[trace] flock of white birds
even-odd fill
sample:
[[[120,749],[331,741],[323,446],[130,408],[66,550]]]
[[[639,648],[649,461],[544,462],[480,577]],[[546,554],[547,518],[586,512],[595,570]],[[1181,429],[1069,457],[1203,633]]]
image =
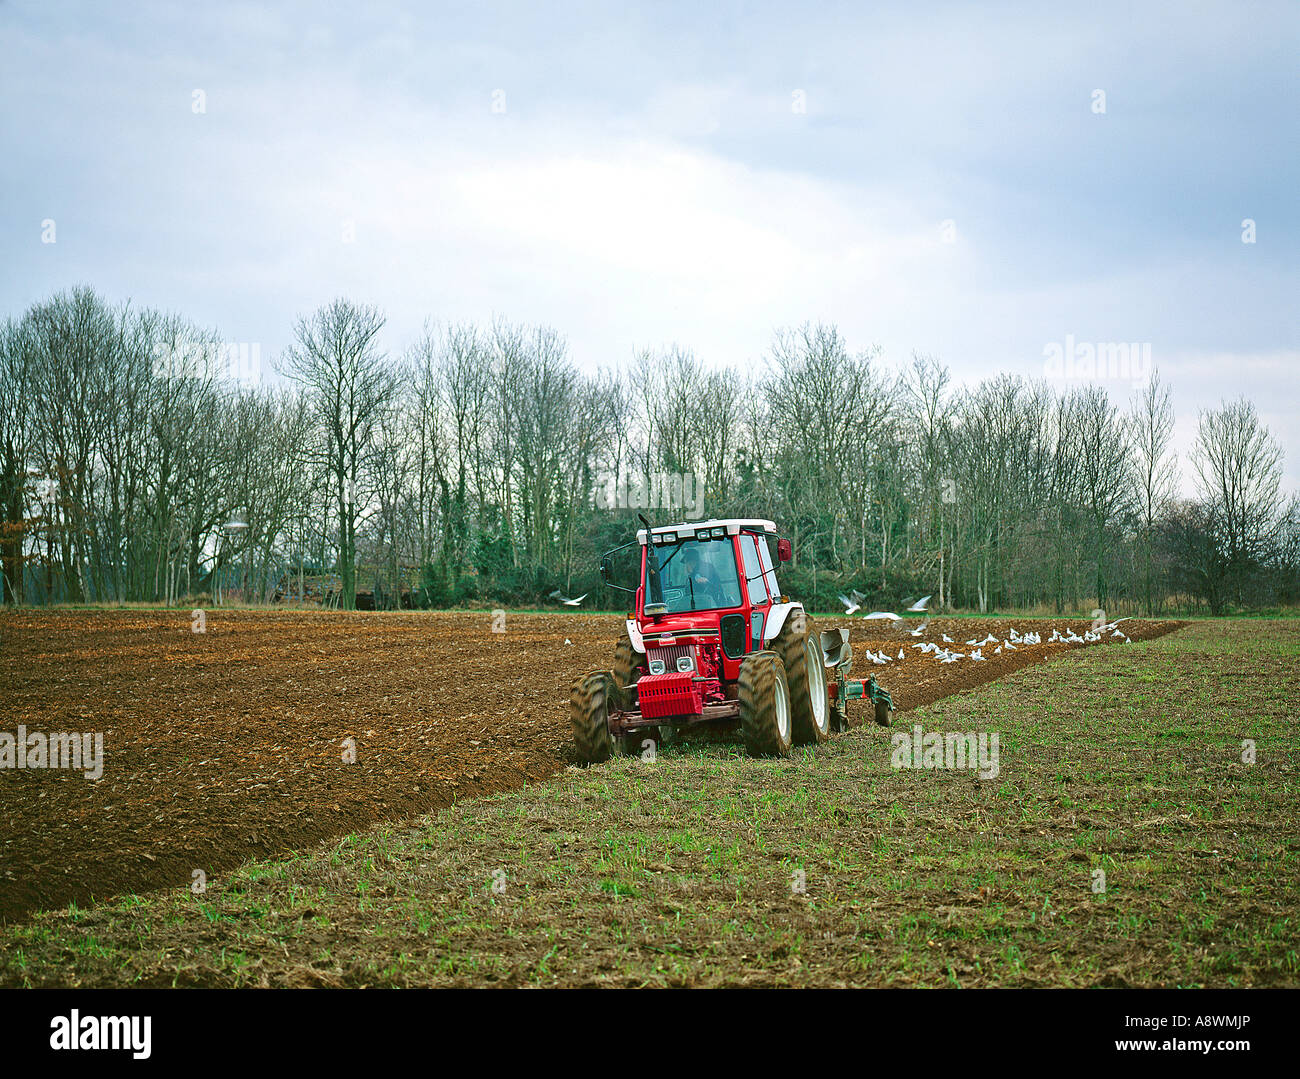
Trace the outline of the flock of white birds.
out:
[[[929,641],[911,645],[913,649],[932,654],[940,663],[952,663],[964,659],[977,662],[987,660],[982,649],[996,644],[991,656],[1017,650],[1017,645],[1035,645],[1043,643],[1041,635],[1031,632],[1021,635],[1012,627],[1007,638],[998,638],[990,633],[982,640],[970,639],[964,643],[972,651],[962,652],[945,647],[956,642],[946,634],[941,634],[943,644]],[[1065,635],[1054,629],[1046,643],[1079,644],[1101,642],[1108,633],[1112,640],[1118,638],[1129,644],[1132,640],[1117,627],[1128,618],[1121,618],[1102,626],[1087,630],[1081,636],[1068,626]],[[905,649],[900,647],[897,657],[891,657],[883,651],[866,651],[863,656],[877,666],[906,659]],[[855,591],[850,596],[840,595],[839,599],[846,608],[846,616],[858,611],[865,594]],[[892,612],[876,611],[861,617],[867,620],[902,621],[902,616]],[[586,595],[568,599],[558,590],[551,593],[551,597],[568,606],[579,606]],[[932,595],[926,595],[906,609],[910,613],[925,613]],[[908,633],[913,637],[922,636],[929,624],[928,618]],[[563,644],[572,645],[571,639],[566,638]]]
[[[941,663],[952,663],[964,659],[977,662],[988,660],[983,649],[995,646],[990,656],[1018,650],[1018,646],[1044,644],[1041,634],[1029,632],[1022,635],[1012,626],[1007,638],[998,638],[989,632],[982,641],[972,638],[964,643],[971,651],[964,652],[946,647],[957,643],[946,634],[940,634],[943,643],[928,641],[911,645],[913,649],[930,654]],[[1105,639],[1108,634],[1112,640],[1118,639],[1131,644],[1131,640],[1118,626],[1126,617],[1084,631],[1081,636],[1068,626],[1065,633],[1054,629],[1046,643],[1075,644],[1097,643]],[[906,649],[900,648],[896,659],[882,651],[866,651],[863,656],[877,666],[906,659]],[[849,596],[839,595],[848,616],[859,610],[864,595],[855,591]],[[867,620],[902,621],[902,616],[894,612],[875,611],[862,617]],[[908,612],[924,613],[932,596],[926,595],[908,608]],[[910,636],[919,638],[930,624],[927,618],[917,627],[908,631]]]

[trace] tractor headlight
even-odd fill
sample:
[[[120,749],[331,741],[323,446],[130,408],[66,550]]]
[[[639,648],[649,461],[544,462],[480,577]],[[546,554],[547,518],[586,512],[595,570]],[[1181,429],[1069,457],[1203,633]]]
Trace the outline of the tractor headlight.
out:
[[[694,670],[694,661],[692,656],[688,655],[684,655],[677,658],[676,664],[678,672],[687,673]]]
[[[665,662],[661,659],[651,659],[649,662],[649,670],[651,675],[661,675],[665,673]]]

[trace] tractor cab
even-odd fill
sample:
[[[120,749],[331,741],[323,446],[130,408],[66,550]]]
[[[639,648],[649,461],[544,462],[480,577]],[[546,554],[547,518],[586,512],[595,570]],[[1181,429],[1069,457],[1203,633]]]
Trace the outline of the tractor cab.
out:
[[[746,655],[762,650],[780,631],[783,620],[793,607],[778,585],[773,561],[789,560],[790,541],[778,539],[774,522],[758,519],[727,519],[644,528],[637,532],[640,558],[634,610],[627,617],[627,633],[634,652],[643,657],[647,675],[684,674],[694,679],[705,705],[733,698],[740,665]]]

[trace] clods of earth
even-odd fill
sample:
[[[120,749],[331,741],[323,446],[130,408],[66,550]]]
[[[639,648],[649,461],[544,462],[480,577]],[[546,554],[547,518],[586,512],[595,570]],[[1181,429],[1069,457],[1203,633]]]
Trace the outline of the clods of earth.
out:
[[[498,633],[488,612],[329,613],[306,611],[210,611],[200,633],[186,611],[43,612],[0,612],[0,732],[103,734],[102,776],[94,781],[73,770],[0,768],[0,920],[18,920],[34,911],[191,883],[255,857],[269,857],[363,830],[378,821],[408,819],[468,798],[542,781],[575,761],[566,705],[573,681],[586,670],[611,667],[622,618],[572,613],[509,615]],[[818,618],[817,627],[850,626],[857,678],[872,675],[894,695],[898,714],[975,687],[1074,647],[1117,647],[1171,632],[1178,622],[1130,620],[1093,642],[1087,620],[932,618],[920,638],[909,634],[920,623]],[[869,706],[852,703],[851,722],[870,722]],[[928,642],[956,659],[911,646]]]

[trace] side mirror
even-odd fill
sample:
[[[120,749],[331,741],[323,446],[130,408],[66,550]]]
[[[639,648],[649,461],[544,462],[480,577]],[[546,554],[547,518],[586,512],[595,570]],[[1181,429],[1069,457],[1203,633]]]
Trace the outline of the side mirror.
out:
[[[779,561],[784,562],[789,562],[792,558],[792,545],[790,539],[778,539],[777,552]]]
[[[609,582],[611,570],[610,558],[607,556],[602,558],[600,565],[600,574],[602,579],[605,583]]]

